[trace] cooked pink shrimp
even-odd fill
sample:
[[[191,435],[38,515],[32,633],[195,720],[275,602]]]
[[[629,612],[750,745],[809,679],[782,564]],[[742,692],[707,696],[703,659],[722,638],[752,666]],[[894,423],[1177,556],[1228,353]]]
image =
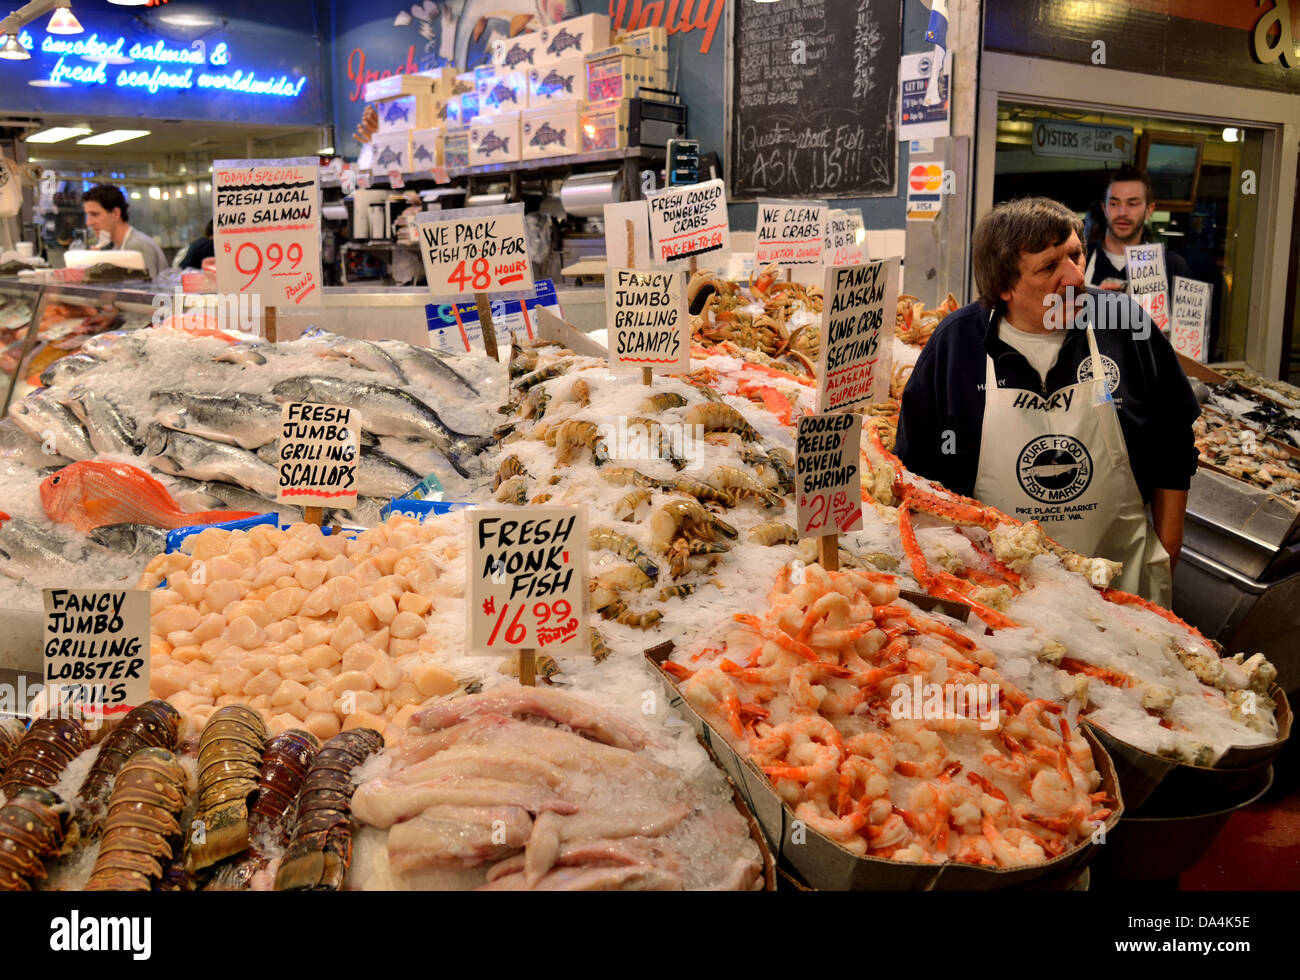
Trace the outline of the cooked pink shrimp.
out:
[[[734,683],[719,670],[710,668],[696,672],[682,687],[683,693],[689,702],[705,713],[713,712],[723,716],[736,736],[741,737],[745,733],[740,718],[740,701]]]

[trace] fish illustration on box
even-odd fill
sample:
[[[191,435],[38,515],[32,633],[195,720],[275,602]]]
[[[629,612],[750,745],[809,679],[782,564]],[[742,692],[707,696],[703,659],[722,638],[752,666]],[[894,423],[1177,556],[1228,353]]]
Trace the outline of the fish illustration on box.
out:
[[[498,150],[508,153],[508,147],[509,137],[503,139],[497,136],[496,133],[489,131],[480,143],[478,148],[479,152],[486,156]]]
[[[555,94],[562,88],[567,92],[572,93],[574,77],[573,75],[561,75],[557,69],[552,69],[548,75],[540,81],[538,88],[541,95],[548,96]]]
[[[580,48],[583,33],[573,34],[562,28],[554,37],[547,49],[547,55],[557,55],[571,48]]]
[[[379,156],[376,162],[381,169],[386,167],[390,164],[400,164],[402,159],[401,154],[395,151],[390,147],[385,147]]]
[[[385,111],[384,117],[384,121],[389,124],[393,123],[399,119],[405,122],[409,122],[410,116],[410,105],[398,100],[391,101]]]
[[[493,89],[488,97],[489,103],[499,106],[503,104],[507,99],[517,105],[518,101],[517,94],[514,89],[504,83],[498,83]]]
[[[533,49],[516,44],[505,57],[504,62],[505,66],[513,69],[525,60],[531,65],[534,63],[534,59],[535,53]]]
[[[529,145],[543,148],[555,143],[564,143],[566,138],[567,130],[556,130],[547,123],[543,123],[531,140]]]
[[[434,156],[426,145],[420,143],[414,151],[413,158],[416,161],[426,160],[431,162],[434,160]]]

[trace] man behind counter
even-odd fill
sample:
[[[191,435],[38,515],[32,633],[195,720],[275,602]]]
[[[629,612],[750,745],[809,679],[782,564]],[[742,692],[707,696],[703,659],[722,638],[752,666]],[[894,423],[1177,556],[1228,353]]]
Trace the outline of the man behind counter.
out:
[[[1153,192],[1148,178],[1142,170],[1127,164],[1117,169],[1110,179],[1102,205],[1106,223],[1106,233],[1098,244],[1090,244],[1085,276],[1087,285],[1121,292],[1127,288],[1128,279],[1125,247],[1149,243],[1146,226],[1155,208]],[[1168,298],[1172,299],[1174,276],[1190,278],[1189,264],[1180,255],[1165,250]]]
[[[1111,584],[1169,606],[1171,599],[1171,569],[1181,547],[1187,491],[1198,461],[1191,427],[1200,410],[1169,342],[1127,295],[1085,289],[1081,222],[1063,205],[1042,197],[999,204],[977,224],[973,241],[974,271],[981,299],[946,317],[923,350],[902,396],[896,452],[906,466],[956,492],[975,497],[1022,521],[1037,520],[1051,538],[1081,553],[1122,562],[1125,569]],[[1147,522],[1146,505],[1150,504],[1154,528]]]
[[[88,227],[98,234],[108,233],[111,242],[104,247],[116,250],[135,251],[141,253],[151,278],[156,278],[167,265],[165,256],[158,244],[148,235],[134,228],[128,223],[129,205],[121,190],[110,185],[95,185],[83,194],[83,206]]]

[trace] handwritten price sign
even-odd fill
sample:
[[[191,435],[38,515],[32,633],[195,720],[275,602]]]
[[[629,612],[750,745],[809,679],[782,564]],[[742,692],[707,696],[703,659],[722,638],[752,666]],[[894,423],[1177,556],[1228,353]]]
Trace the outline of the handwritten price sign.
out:
[[[420,234],[420,246],[430,291],[438,298],[461,298],[478,294],[506,293],[518,297],[531,295],[535,286],[528,249],[522,204],[498,207],[466,209],[422,213],[417,218]]]
[[[1171,339],[1176,351],[1202,363],[1207,359],[1206,347],[1212,291],[1210,284],[1182,277],[1174,277],[1172,305],[1172,328]]]
[[[842,533],[861,529],[863,525],[861,502],[860,448],[862,416],[850,413],[826,413],[801,416],[798,420],[796,441],[797,521],[800,537],[806,537]]]
[[[653,262],[663,265],[712,252],[730,250],[729,221],[723,180],[719,179],[664,191],[651,196],[648,201]]]
[[[469,611],[471,647],[477,650],[530,649],[567,652],[584,651],[588,646],[583,607],[586,595],[587,539],[585,512],[575,507],[476,507],[469,510],[470,556],[470,596]]]
[[[760,267],[773,263],[785,266],[822,264],[826,233],[827,207],[821,203],[760,199],[758,203],[758,217],[756,234],[755,263]]]
[[[1128,275],[1128,292],[1135,302],[1146,311],[1158,328],[1167,334],[1169,330],[1169,319],[1166,267],[1163,244],[1143,244],[1125,247]]]
[[[282,160],[217,161],[214,165],[213,191],[218,290],[222,292],[255,294],[268,306],[317,306],[321,304],[320,212],[319,168],[314,157]]]

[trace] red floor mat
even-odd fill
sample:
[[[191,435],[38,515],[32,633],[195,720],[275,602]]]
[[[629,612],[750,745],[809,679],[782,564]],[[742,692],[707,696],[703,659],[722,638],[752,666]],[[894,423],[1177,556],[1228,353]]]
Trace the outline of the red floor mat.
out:
[[[1235,890],[1300,890],[1300,790],[1293,790],[1280,800],[1258,803],[1234,814],[1202,860],[1181,876],[1179,889],[1189,891]]]

